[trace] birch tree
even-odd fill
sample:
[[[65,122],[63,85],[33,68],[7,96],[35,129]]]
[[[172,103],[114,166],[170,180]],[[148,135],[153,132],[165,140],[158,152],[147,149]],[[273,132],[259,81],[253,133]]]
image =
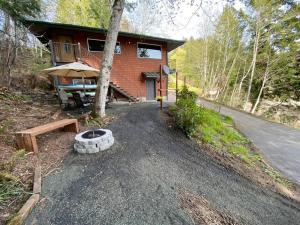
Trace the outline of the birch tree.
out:
[[[110,18],[109,27],[107,32],[104,50],[101,66],[99,77],[97,84],[95,99],[94,112],[97,115],[104,117],[105,115],[105,110],[106,98],[108,90],[110,80],[110,76],[112,68],[114,52],[121,20],[125,4],[125,0],[115,0],[113,4],[111,17]]]

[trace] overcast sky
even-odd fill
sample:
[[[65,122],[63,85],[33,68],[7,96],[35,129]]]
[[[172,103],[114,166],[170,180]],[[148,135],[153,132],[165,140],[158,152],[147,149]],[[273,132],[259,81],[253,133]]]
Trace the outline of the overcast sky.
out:
[[[158,24],[154,24],[149,31],[145,34],[156,36],[164,37],[181,40],[187,38],[193,37],[196,38],[201,37],[211,31],[213,31],[214,25],[222,12],[223,8],[226,4],[226,0],[194,0],[194,2],[203,2],[199,9],[199,5],[195,4],[191,7],[190,0],[182,1],[177,12],[175,13],[167,7],[165,3],[159,6],[160,10],[166,14],[158,19]],[[47,20],[52,21],[54,20],[55,16],[56,7],[52,0],[42,0],[47,7]],[[239,1],[235,1],[235,8],[240,9],[244,7]],[[138,16],[134,18],[136,22],[136,20],[143,19],[143,14],[139,14]],[[176,16],[171,22],[167,23],[170,16]],[[134,2],[137,0],[126,0],[129,2]],[[129,13],[124,12],[124,16],[128,16]]]
[[[174,24],[169,25],[169,28],[167,33],[170,38],[177,39],[183,39],[192,37],[197,38],[202,37],[210,32],[212,32],[219,16],[221,15],[223,9],[226,4],[226,0],[210,0],[208,1],[202,1],[202,7],[198,8],[194,6],[191,6],[187,3],[181,7],[182,12],[178,13],[175,20],[174,19]],[[244,8],[243,4],[239,1],[235,1],[234,7],[239,10]]]
[[[163,23],[152,30],[152,33],[148,33],[151,35],[167,36],[167,37],[180,40],[183,39],[193,37],[195,38],[202,37],[213,30],[217,20],[221,13],[226,3],[226,0],[211,0],[207,1],[203,1],[202,7],[192,6],[187,2],[182,4],[178,13],[177,11],[175,18],[172,23],[165,24]],[[240,1],[236,1],[234,7],[239,10],[244,8],[242,3]]]

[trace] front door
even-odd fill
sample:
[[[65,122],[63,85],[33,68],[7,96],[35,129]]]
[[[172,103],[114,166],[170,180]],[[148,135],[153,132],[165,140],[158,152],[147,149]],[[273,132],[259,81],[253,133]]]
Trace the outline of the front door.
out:
[[[56,61],[59,62],[72,62],[76,61],[75,56],[75,51],[73,41],[71,37],[69,36],[58,36],[57,40],[55,44]]]
[[[155,80],[151,79],[152,80],[146,80],[146,99],[149,100],[155,100],[156,96],[156,89]]]

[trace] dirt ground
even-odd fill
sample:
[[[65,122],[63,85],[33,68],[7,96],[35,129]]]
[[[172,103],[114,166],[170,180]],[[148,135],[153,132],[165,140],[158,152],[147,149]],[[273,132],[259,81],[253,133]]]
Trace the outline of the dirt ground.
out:
[[[24,94],[16,92],[13,94],[5,89],[0,89],[0,136],[1,166],[9,163],[18,149],[14,142],[14,132],[30,128],[53,121],[65,118],[78,118],[82,121],[80,129],[84,130],[96,124],[92,123],[86,124],[86,119],[85,112],[77,111],[62,111],[51,93],[38,92],[29,94]],[[32,188],[33,169],[39,157],[42,167],[42,173],[43,177],[46,181],[46,191],[40,203],[41,206],[48,204],[49,197],[52,198],[50,189],[48,176],[52,177],[62,172],[60,166],[64,167],[66,162],[70,161],[70,153],[72,158],[75,156],[71,153],[73,141],[75,134],[57,130],[53,132],[38,136],[39,155],[37,156],[30,152],[26,152],[24,157],[14,159],[14,165],[10,172],[19,179],[26,191],[30,192]],[[129,124],[121,121],[112,126],[121,126],[120,128],[122,133],[117,134],[119,137],[119,144],[126,146],[130,140],[136,145],[131,147],[138,155],[140,151],[146,151],[145,154],[151,156],[151,154],[170,154],[166,153],[153,151],[152,147],[147,145],[148,139],[143,143],[138,142],[135,138],[131,139],[134,135],[138,138],[148,138],[147,134],[142,131],[134,131],[141,133],[130,134],[129,131],[133,132],[131,125],[136,124],[152,131],[152,136],[157,138],[155,126],[167,126],[168,130],[176,129],[166,115],[162,113],[163,121],[159,120],[156,114],[153,114],[153,107],[137,108],[137,112],[131,112],[124,107],[108,109],[112,114],[124,117],[129,120]],[[217,204],[213,197],[206,198],[197,191],[192,193],[188,191],[179,191],[178,194],[165,192],[168,195],[175,195],[180,201],[176,202],[190,216],[195,223],[202,224],[241,224],[237,217],[216,208],[213,205]],[[291,198],[297,198],[297,194],[299,190],[297,186],[291,185],[289,189],[281,185],[276,182],[259,168],[245,166],[245,164],[237,159],[202,144],[199,148],[215,160],[211,166],[207,165],[206,169],[212,169],[215,161],[227,170],[232,170],[267,189],[275,191]],[[28,196],[26,194],[21,198],[12,198],[8,201],[0,205],[0,224],[3,224],[22,204]],[[110,116],[102,124],[108,124],[115,121],[116,116]],[[157,176],[161,176],[161,172],[165,171],[166,175],[171,173],[164,166],[162,171],[156,171]],[[189,220],[179,211],[179,215],[186,220],[186,224],[190,224]],[[53,224],[70,224],[71,219],[58,223]],[[170,215],[170,221],[174,220],[178,222],[175,215]],[[171,161],[167,161],[171,167],[176,162]],[[62,185],[70,185],[71,183],[62,184],[57,183],[58,188]],[[169,207],[168,203],[160,203],[157,199],[157,203],[165,205]],[[122,161],[132,154],[128,152],[129,155],[125,155]],[[142,121],[137,117],[141,117],[149,121]],[[65,176],[72,176],[66,170]],[[165,130],[158,129],[158,132],[168,132]],[[194,181],[198,184],[197,177],[193,177]],[[78,166],[83,162],[78,158]],[[185,187],[180,179],[180,187]],[[161,224],[165,220],[156,220]],[[139,145],[145,147],[141,149],[137,148]],[[148,162],[145,158],[145,164],[155,162]],[[53,198],[55,206],[57,198]],[[284,221],[284,217],[280,217],[280,221]],[[44,224],[48,224],[48,220],[44,220]],[[214,182],[209,179],[204,182]],[[158,187],[163,185],[158,181]],[[90,177],[96,175],[91,172]],[[199,185],[208,185],[200,182]],[[150,207],[153,213],[156,210]],[[192,184],[191,189],[196,189]],[[127,162],[132,161],[128,157]],[[201,189],[200,193],[206,192]],[[142,190],[136,189],[138,193]],[[146,179],[149,176],[144,174]],[[197,162],[203,164],[201,160]],[[185,173],[190,173],[188,169]],[[67,178],[72,180],[77,178]],[[56,217],[52,219],[56,222]],[[75,181],[74,186],[78,185]],[[137,219],[132,222],[140,221]],[[199,170],[196,166],[194,169]],[[156,120],[154,124],[152,120]],[[127,213],[126,209],[123,213]],[[142,134],[146,136],[139,136]],[[167,139],[171,138],[166,136]],[[147,189],[145,189],[147,195]]]
[[[15,132],[31,128],[57,120],[68,118],[79,118],[82,123],[80,123],[80,129],[85,130],[89,126],[84,122],[87,119],[86,112],[76,110],[70,111],[63,111],[57,103],[57,100],[52,92],[45,92],[37,91],[25,94],[16,90],[10,91],[4,88],[0,88],[0,167],[0,173],[8,173],[14,176],[22,185],[25,191],[30,193],[32,189],[33,177],[33,172],[38,159],[42,167],[42,176],[45,177],[57,169],[64,159],[66,154],[72,150],[72,145],[75,134],[58,130],[38,136],[37,140],[39,148],[39,154],[35,155],[31,152],[26,152],[22,157],[16,156],[18,149],[15,142]],[[0,224],[4,224],[10,217],[10,216],[20,208],[29,195],[25,193],[21,196],[11,198],[7,201],[0,203]],[[104,122],[104,124],[108,122],[112,118],[107,118]]]

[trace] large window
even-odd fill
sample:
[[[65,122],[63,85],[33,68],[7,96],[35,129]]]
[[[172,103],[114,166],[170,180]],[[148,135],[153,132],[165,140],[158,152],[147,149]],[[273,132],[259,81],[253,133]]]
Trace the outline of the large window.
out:
[[[88,44],[88,50],[91,52],[99,52],[104,51],[105,40],[91,39],[89,39],[87,40]],[[117,42],[115,48],[115,54],[121,54],[121,47],[119,42]]]
[[[141,43],[138,43],[138,47],[137,52],[139,58],[159,59],[162,59],[162,53],[161,46],[157,45]]]

